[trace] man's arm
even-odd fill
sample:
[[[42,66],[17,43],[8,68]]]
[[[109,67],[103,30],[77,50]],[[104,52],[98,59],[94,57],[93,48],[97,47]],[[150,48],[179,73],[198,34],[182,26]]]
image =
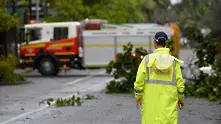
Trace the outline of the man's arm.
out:
[[[176,80],[178,92],[178,97],[180,101],[181,99],[182,103],[184,99],[184,92],[185,88],[184,81],[182,76],[181,67],[180,69],[180,64],[178,61],[176,64]]]
[[[141,62],[138,69],[136,77],[136,81],[134,83],[134,91],[136,99],[140,99],[142,97],[143,93],[144,86],[145,82],[146,74],[146,65],[147,67],[146,62],[146,57],[147,57],[149,56],[145,56]]]

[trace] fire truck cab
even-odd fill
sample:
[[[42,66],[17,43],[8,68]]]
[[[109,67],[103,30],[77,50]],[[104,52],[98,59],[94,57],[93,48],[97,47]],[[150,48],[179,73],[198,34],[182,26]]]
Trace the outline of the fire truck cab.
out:
[[[21,43],[20,48],[20,62],[24,68],[28,69],[26,68],[28,67],[34,69],[38,69],[41,74],[46,76],[55,75],[58,73],[61,68],[67,69],[70,68],[82,68],[81,61],[81,48],[82,44],[81,35],[81,31],[80,23],[78,22],[63,22],[61,23],[49,23],[29,24],[25,25],[25,40]]]

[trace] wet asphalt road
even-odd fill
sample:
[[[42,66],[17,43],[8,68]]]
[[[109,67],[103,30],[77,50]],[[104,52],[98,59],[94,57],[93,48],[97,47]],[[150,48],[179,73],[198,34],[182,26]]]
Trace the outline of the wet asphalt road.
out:
[[[10,86],[0,86],[0,124],[21,124],[138,124],[140,121],[140,111],[135,108],[135,101],[133,95],[129,94],[116,94],[108,95],[103,92],[107,82],[112,79],[110,76],[106,75],[104,70],[96,69],[92,70],[84,70],[80,71],[76,70],[72,70],[66,73],[62,72],[58,77],[43,77],[37,72],[25,73],[31,83],[27,84]],[[214,120],[215,118],[221,116],[221,105],[217,102],[209,102],[207,99],[203,99],[191,97],[187,97],[185,101],[185,109],[179,112],[179,124],[214,124],[221,123],[221,121]],[[57,108],[53,105],[49,107],[45,104],[39,105],[39,102],[47,98],[67,97],[77,93],[75,92],[80,92],[80,94],[92,94],[99,99],[85,101],[81,107],[67,107]],[[193,55],[191,50],[182,50],[179,58],[187,62]]]
[[[106,82],[113,78],[105,74],[105,70],[95,69],[93,70],[84,70],[80,71],[76,70],[72,70],[66,73],[62,72],[60,74],[58,77],[43,77],[37,72],[36,71],[28,73],[24,73],[28,78],[29,83],[28,84],[16,85],[10,85],[0,86],[0,122],[7,120],[11,120],[10,119],[19,115],[23,113],[26,113],[34,110],[40,108],[39,103],[40,102],[45,99],[49,98],[60,97],[58,96],[65,97],[71,95],[77,92],[95,91],[99,90],[104,89],[106,85],[105,82]],[[18,72],[23,73],[20,69]]]
[[[65,107],[57,108],[53,106],[36,113],[29,115],[24,118],[19,119],[11,123],[16,124],[140,124],[140,110],[136,109],[135,105],[135,101],[133,95],[129,94],[113,94],[109,95],[102,93],[92,93],[97,99],[85,101],[80,107]],[[179,124],[217,124],[221,123],[221,121],[214,119],[221,114],[220,109],[221,111],[221,105],[217,102],[210,102],[206,99],[202,99],[198,98],[188,97],[185,101],[185,109],[179,112]]]

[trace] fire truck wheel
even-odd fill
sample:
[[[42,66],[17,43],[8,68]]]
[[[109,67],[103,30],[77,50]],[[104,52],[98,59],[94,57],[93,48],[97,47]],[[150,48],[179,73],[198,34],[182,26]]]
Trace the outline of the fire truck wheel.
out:
[[[52,59],[48,58],[43,58],[42,60],[41,58],[38,68],[39,72],[44,76],[52,76],[57,75],[58,71],[59,72],[57,68],[55,63],[54,63]]]

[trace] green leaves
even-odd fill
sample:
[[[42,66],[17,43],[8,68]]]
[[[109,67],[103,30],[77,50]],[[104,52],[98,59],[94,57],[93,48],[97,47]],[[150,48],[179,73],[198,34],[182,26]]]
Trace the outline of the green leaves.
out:
[[[139,2],[136,0],[111,0],[113,1],[107,0],[92,0],[88,1],[84,0],[62,0],[56,1],[50,0],[51,5],[50,6],[59,14],[47,18],[47,21],[80,21],[86,18],[92,19],[97,18],[102,19],[106,19],[111,23],[128,23],[143,22],[146,20],[146,16],[144,12],[142,10],[142,3],[144,2]],[[60,18],[55,18],[58,17]]]
[[[218,98],[217,97],[215,94],[211,93],[210,94],[209,92],[208,97],[210,101],[214,101]]]
[[[55,100],[53,98],[49,98],[48,100],[47,98],[47,103],[50,107],[51,103],[52,102]]]
[[[99,3],[92,5],[91,10],[91,15],[92,15],[96,18],[101,18],[106,19],[111,23],[121,23],[132,22],[130,23],[137,22],[143,22],[145,19],[145,14],[141,11],[141,7],[139,3],[135,0],[129,0],[131,1],[125,0],[114,0],[110,1],[108,0],[104,0]],[[109,11],[106,11],[107,10]]]
[[[0,0],[0,8],[4,8],[6,6],[7,0]]]
[[[16,83],[20,81],[24,81],[27,79],[23,76],[25,75],[19,74],[14,73],[14,71],[18,63],[18,58],[16,58],[16,56],[10,54],[6,57],[0,57],[0,81],[2,80],[9,83]]]
[[[74,94],[71,98],[65,99],[66,98],[62,99],[64,98],[58,98],[56,101],[56,107],[71,106],[76,106],[74,105],[81,106],[83,102],[80,97],[78,97],[76,98]]]
[[[133,45],[130,43],[126,44],[128,45],[123,46],[123,53],[119,53],[117,56],[117,60],[115,61],[111,61],[106,69],[106,71],[108,74],[112,73],[115,80],[110,81],[110,82],[106,87],[106,93],[117,93],[132,92],[133,90],[133,84],[136,79],[136,75],[139,64],[144,56],[148,54],[146,50],[142,48],[135,48],[134,52],[133,49]],[[121,80],[118,80],[119,79]]]
[[[172,51],[174,50],[174,46],[173,45],[174,41],[171,39],[168,40],[167,48],[169,48],[171,52]]]
[[[86,100],[91,100],[95,98],[93,95],[86,95],[85,101]]]
[[[82,100],[91,100],[95,98],[94,96],[90,95],[86,95],[85,98],[76,97],[75,95],[71,95],[73,96],[70,98],[57,98],[57,100],[55,102],[56,107],[72,106],[77,106],[75,105],[80,106],[81,106],[84,101]],[[51,104],[54,100],[53,98],[50,98],[46,100],[48,105],[50,106]]]
[[[7,31],[16,26],[17,22],[18,22],[17,18],[16,18],[8,13],[7,14],[3,8],[0,8],[0,18],[1,22],[5,22],[4,23],[0,23],[0,32],[5,31]]]
[[[221,8],[220,3],[221,5],[221,0],[210,1],[206,0],[182,0],[182,2],[178,4],[171,6],[169,10],[164,9],[164,13],[162,10],[161,15],[159,15],[161,13],[157,13],[156,17],[158,15],[160,16],[166,15],[166,19],[165,17],[164,20],[167,19],[170,21],[173,21],[180,25],[182,29],[188,28],[189,27],[193,27],[201,29],[204,28],[216,29],[220,27],[221,23],[220,10]]]
[[[84,19],[87,14],[88,8],[87,6],[83,6],[83,1],[81,0],[61,0],[57,1],[48,1],[52,4],[50,5],[57,13],[57,15],[50,16],[50,17],[45,20],[49,21],[78,21]]]
[[[187,37],[192,40],[199,41],[201,44],[199,48],[196,48],[196,52],[198,60],[195,64],[200,68],[204,66],[212,66],[213,71],[212,75],[204,74],[206,73],[200,72],[200,73],[197,80],[192,84],[190,85],[186,85],[186,95],[192,95],[202,97],[208,97],[209,101],[213,101],[221,98],[221,59],[220,42],[221,37],[219,34],[221,33],[221,29],[219,30],[213,30],[210,34],[205,37],[201,34],[200,30],[196,28],[191,28],[187,30]]]

